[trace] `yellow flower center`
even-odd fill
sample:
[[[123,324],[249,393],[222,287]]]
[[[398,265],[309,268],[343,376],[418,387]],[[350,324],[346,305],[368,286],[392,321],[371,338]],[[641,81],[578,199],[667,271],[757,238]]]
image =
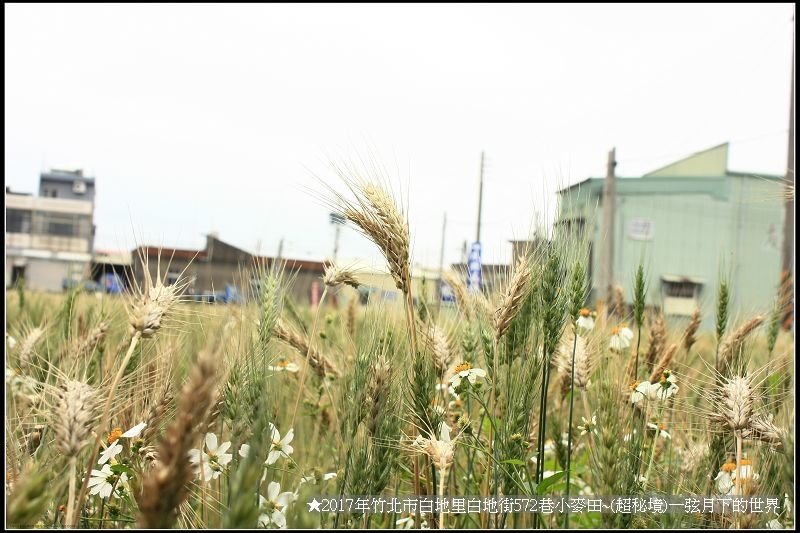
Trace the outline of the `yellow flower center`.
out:
[[[620,327],[613,327],[611,331],[612,335],[618,335],[620,330]]]
[[[724,472],[733,472],[736,468],[736,464],[734,463],[730,463],[730,462],[722,465],[721,470]]]
[[[282,360],[277,363],[278,368],[279,367],[282,368],[286,368],[291,363],[287,360]]]
[[[632,382],[630,386],[630,390],[633,391],[636,389],[641,382],[636,380]]]
[[[752,460],[748,459],[741,459],[741,465],[744,466],[751,466],[752,464]]]
[[[583,317],[588,317],[590,314],[590,310],[586,308],[582,308],[580,311],[580,315]]]
[[[458,365],[457,365],[454,370],[456,373],[460,373],[465,371],[469,371],[471,368],[471,364],[466,362],[463,363]]]
[[[107,438],[107,443],[110,444],[119,439],[123,432],[120,428],[114,428],[109,434]]]

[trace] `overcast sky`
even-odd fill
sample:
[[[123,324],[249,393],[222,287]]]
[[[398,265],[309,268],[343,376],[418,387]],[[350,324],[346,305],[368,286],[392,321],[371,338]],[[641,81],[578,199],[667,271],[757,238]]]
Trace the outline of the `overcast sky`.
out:
[[[607,150],[616,145],[619,175],[636,176],[689,154],[730,140],[730,169],[785,174],[793,23],[793,4],[648,6],[444,5],[133,5],[5,5],[5,177],[12,190],[36,192],[39,172],[47,168],[84,168],[97,179],[96,249],[132,249],[135,237],[145,244],[199,248],[209,231],[247,250],[273,256],[284,237],[284,257],[323,259],[332,253],[333,235],[326,206],[307,189],[320,189],[311,172],[339,187],[326,160],[374,153],[390,169],[392,182],[409,205],[415,263],[437,266],[443,213],[447,212],[446,261],[460,261],[462,242],[475,239],[480,152],[486,150],[483,227],[485,261],[503,261],[510,257],[509,239],[527,237],[536,215],[551,216],[558,187],[604,174]],[[376,256],[373,247],[347,228],[342,233],[339,257]]]

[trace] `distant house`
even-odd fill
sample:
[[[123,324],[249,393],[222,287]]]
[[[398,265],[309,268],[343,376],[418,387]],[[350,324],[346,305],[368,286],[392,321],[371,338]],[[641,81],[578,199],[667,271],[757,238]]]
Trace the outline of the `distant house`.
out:
[[[617,178],[614,229],[613,281],[624,288],[626,302],[630,303],[635,270],[642,262],[648,279],[648,305],[659,305],[667,315],[687,316],[699,305],[707,318],[711,318],[721,276],[730,274],[733,310],[741,313],[762,312],[771,306],[780,273],[781,241],[784,213],[781,191],[783,186],[782,176],[729,171],[727,167],[728,143],[690,156],[640,177]],[[602,240],[603,178],[592,177],[560,191],[560,211],[555,229],[587,236],[590,241],[589,277],[592,289],[591,301],[601,298],[598,276]]]
[[[257,256],[221,240],[214,234],[207,235],[205,248],[198,250],[163,248],[148,246],[142,246],[133,250],[131,254],[131,271],[135,280],[141,284],[144,279],[144,260],[148,263],[151,276],[155,279],[159,269],[167,284],[175,283],[182,274],[189,282],[186,293],[200,298],[224,292],[227,287],[236,287],[240,292],[249,290],[248,286],[254,278],[253,268],[257,262],[269,267],[275,262],[275,258]],[[321,292],[321,277],[324,272],[323,262],[289,259],[281,259],[285,264],[285,272],[294,274],[290,292],[298,302],[306,304],[314,300]]]
[[[6,287],[11,286],[22,277],[27,286],[36,290],[59,291],[65,287],[88,277],[94,241],[94,178],[85,177],[82,171],[54,171],[40,174],[40,196],[16,193],[6,188]]]

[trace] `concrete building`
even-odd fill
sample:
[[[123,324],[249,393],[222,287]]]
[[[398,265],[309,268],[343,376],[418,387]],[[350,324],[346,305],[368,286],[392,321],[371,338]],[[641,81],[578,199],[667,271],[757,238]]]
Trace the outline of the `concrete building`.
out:
[[[84,177],[81,171],[71,172],[54,171],[40,175],[40,196],[15,193],[6,188],[6,288],[12,285],[20,278],[24,278],[26,286],[36,290],[59,291],[65,286],[89,277],[94,235],[94,178]]]
[[[224,292],[227,286],[235,286],[241,291],[247,291],[247,286],[254,277],[252,270],[257,260],[269,268],[276,259],[257,256],[221,240],[214,234],[207,235],[205,248],[200,250],[162,248],[150,246],[141,246],[131,252],[131,271],[134,278],[140,285],[144,279],[144,260],[149,266],[150,274],[155,280],[158,270],[160,257],[161,276],[166,279],[167,285],[176,282],[182,273],[189,282],[187,294],[201,296]],[[307,304],[321,293],[321,277],[324,272],[323,262],[285,259],[285,272],[295,274],[290,291],[297,302]]]
[[[615,283],[623,287],[626,302],[630,304],[634,273],[641,262],[644,266],[648,282],[647,304],[661,307],[668,316],[687,316],[699,305],[709,326],[721,276],[729,276],[732,289],[732,310],[739,313],[762,312],[770,309],[780,273],[781,241],[784,213],[781,194],[783,183],[781,176],[729,171],[727,167],[728,143],[695,154],[640,177],[617,178],[614,220],[614,245],[612,276]],[[604,178],[593,177],[559,191],[560,207],[556,231],[587,233],[591,243],[589,273],[592,290],[590,301],[598,299],[603,210],[602,194]]]

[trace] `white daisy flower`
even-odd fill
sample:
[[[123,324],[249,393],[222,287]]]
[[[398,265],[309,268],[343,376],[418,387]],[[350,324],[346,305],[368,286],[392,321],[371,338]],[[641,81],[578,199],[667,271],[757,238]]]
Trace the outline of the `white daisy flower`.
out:
[[[635,404],[650,396],[650,383],[647,381],[638,382],[640,381],[635,381],[631,386],[631,402]]]
[[[596,415],[592,415],[591,420],[587,420],[586,418],[582,417],[583,425],[577,426],[577,429],[581,431],[580,436],[584,435],[591,432],[592,433],[597,434],[597,422]]]
[[[115,441],[105,449],[98,460],[98,464],[103,465],[120,453],[123,449],[122,445],[118,443],[119,441]]]
[[[595,326],[595,322],[591,312],[588,308],[584,308],[580,310],[580,315],[577,320],[576,324],[579,329],[584,333],[592,330]]]
[[[650,385],[649,396],[650,399],[656,399],[664,401],[677,393],[679,389],[676,383],[676,379],[670,370],[665,370],[659,381]]]
[[[470,363],[465,362],[460,364],[453,369],[453,375],[450,379],[450,382],[454,389],[456,389],[460,386],[462,379],[466,378],[470,384],[475,384],[477,377],[485,377],[487,374],[485,370],[477,368],[472,368]]]
[[[619,351],[629,347],[634,336],[633,332],[624,324],[622,324],[612,329],[611,333],[610,348],[613,350]]]
[[[267,490],[267,499],[259,494],[259,506],[267,512],[260,514],[258,522],[259,527],[268,527],[273,526],[283,530],[286,527],[285,508],[295,500],[295,495],[290,492],[286,492],[280,493],[280,484],[274,481],[269,483]]]
[[[219,445],[216,435],[212,433],[207,433],[205,437],[205,447],[208,452],[203,452],[199,449],[193,449],[189,451],[189,459],[191,463],[195,465],[195,470],[198,477],[207,481],[218,478],[227,464],[231,462],[233,454],[225,453],[232,444],[229,442],[225,442]]]
[[[250,449],[250,445],[246,444],[242,444],[238,452],[239,456],[243,458],[246,458],[249,454]]]
[[[666,431],[664,424],[658,425],[654,423],[647,423],[647,427],[652,430],[659,432],[660,437],[667,439],[671,439],[671,435]]]
[[[735,487],[734,480],[735,476],[734,471],[735,467],[735,463],[727,463],[722,466],[720,471],[715,478],[716,488],[720,495],[728,496],[733,494]]]
[[[283,359],[281,359],[273,366],[268,367],[269,370],[275,372],[288,372],[295,373],[300,370],[300,366],[293,362]]]
[[[777,519],[773,519],[769,521],[768,521],[766,525],[767,529],[784,529],[784,527],[782,523]]]
[[[435,387],[436,391],[440,391],[445,390],[456,399],[460,397],[455,391],[454,386],[448,381],[437,383]]]
[[[337,472],[331,472],[323,474],[319,473],[319,475],[316,474],[308,475],[300,479],[300,485],[307,483],[311,483],[315,484],[333,479],[337,477]]]
[[[6,335],[8,346],[11,350],[12,349],[16,346],[17,342],[15,338],[12,336],[8,334],[6,334]]]
[[[273,423],[269,423],[271,434],[271,441],[270,449],[266,463],[268,465],[274,464],[282,456],[290,456],[293,452],[293,447],[289,444],[293,439],[293,428],[288,431],[282,440],[278,430]]]
[[[142,422],[122,434],[121,437],[128,438],[133,438],[138,437],[146,426],[147,426],[147,422]]]
[[[111,465],[105,464],[101,470],[92,470],[90,479],[87,486],[90,487],[89,493],[93,495],[98,495],[102,498],[108,498],[113,492],[117,498],[121,497],[118,493],[114,491],[114,487],[117,483],[121,484],[127,482],[127,476],[124,472],[119,476],[111,471]]]
[[[396,522],[396,526],[401,529],[414,529],[414,519],[412,515],[407,517],[398,519]]]

